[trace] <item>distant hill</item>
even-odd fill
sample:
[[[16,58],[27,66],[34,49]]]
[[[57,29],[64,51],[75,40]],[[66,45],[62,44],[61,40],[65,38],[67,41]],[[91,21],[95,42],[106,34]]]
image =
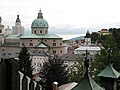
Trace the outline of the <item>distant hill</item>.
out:
[[[69,41],[81,40],[85,40],[84,39],[85,36],[80,36],[78,37],[74,37],[76,38],[69,39]]]

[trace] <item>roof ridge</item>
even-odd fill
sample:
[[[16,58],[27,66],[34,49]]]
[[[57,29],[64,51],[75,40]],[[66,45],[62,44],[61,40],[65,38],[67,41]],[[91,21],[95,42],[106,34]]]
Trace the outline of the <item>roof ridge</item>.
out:
[[[120,73],[113,68],[111,64],[110,65],[110,66],[112,70],[114,73],[113,74],[118,78],[120,75],[120,74]],[[119,76],[116,75],[116,73],[119,74]]]

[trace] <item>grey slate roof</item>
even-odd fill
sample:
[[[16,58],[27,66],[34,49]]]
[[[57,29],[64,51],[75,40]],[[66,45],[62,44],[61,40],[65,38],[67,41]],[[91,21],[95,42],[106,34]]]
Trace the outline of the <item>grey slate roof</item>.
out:
[[[30,55],[33,56],[47,56],[47,53],[46,53],[41,50],[42,51],[38,50],[32,50],[34,51],[30,51]]]
[[[70,61],[76,61],[79,57],[81,60],[84,56],[81,54],[63,54],[60,58],[65,61],[65,60]],[[92,61],[95,57],[95,55],[90,55],[90,56],[92,59]]]
[[[6,59],[11,58],[18,58],[18,55],[20,54],[10,51],[5,52],[7,51],[0,51],[0,58]]]
[[[21,34],[11,34],[4,37],[7,39],[18,39],[23,35]]]
[[[15,46],[16,48],[16,46],[19,47],[20,47],[20,42],[4,42],[2,46],[9,46],[9,47],[13,46],[14,47]]]
[[[67,60],[72,61],[70,60],[75,61],[78,59],[76,58],[82,57],[84,57],[78,54],[64,54],[60,57],[62,61],[63,60],[65,60],[69,61]]]

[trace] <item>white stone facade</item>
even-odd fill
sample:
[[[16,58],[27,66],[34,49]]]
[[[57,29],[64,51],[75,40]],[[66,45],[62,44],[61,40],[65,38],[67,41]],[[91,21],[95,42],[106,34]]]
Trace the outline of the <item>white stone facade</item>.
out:
[[[48,60],[48,57],[46,56],[32,56],[32,65],[34,69],[32,74],[35,75],[33,74],[40,73],[40,70],[43,65],[44,62]]]

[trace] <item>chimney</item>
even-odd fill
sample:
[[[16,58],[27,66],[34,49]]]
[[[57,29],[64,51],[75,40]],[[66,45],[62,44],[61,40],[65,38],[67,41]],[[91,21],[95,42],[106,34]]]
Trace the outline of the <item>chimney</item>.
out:
[[[56,81],[54,82],[53,83],[53,90],[58,90],[58,86],[57,88],[58,83]]]

